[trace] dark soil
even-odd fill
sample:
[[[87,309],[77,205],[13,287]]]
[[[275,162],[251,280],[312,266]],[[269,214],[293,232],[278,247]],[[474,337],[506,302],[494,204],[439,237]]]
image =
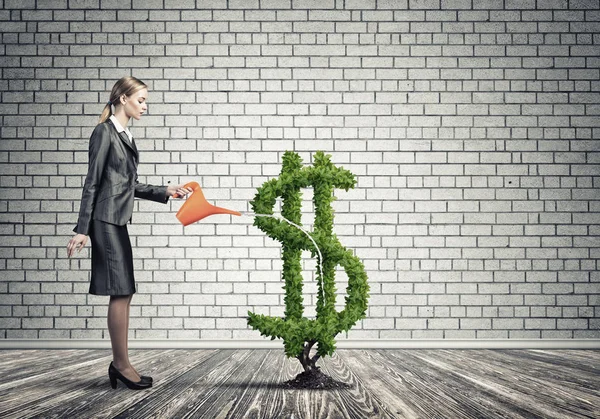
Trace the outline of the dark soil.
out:
[[[298,389],[329,389],[350,388],[351,386],[346,383],[338,381],[323,373],[318,368],[310,371],[305,371],[299,374],[294,378],[283,383],[283,388]]]

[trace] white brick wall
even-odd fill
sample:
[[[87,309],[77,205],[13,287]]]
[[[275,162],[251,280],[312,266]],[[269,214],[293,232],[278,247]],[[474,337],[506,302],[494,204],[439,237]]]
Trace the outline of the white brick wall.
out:
[[[0,0],[2,78],[1,82],[0,203],[0,338],[106,339],[107,297],[88,295],[90,248],[67,260],[65,248],[75,224],[87,165],[87,142],[115,80],[132,74],[150,85],[149,114],[130,126],[141,152],[140,181],[156,184],[198,181],[211,202],[245,212],[258,187],[279,173],[283,151],[296,150],[308,165],[319,148],[357,176],[357,189],[335,192],[335,231],[341,242],[363,260],[372,286],[368,317],[340,339],[431,338],[600,338],[600,276],[598,272],[600,221],[600,9],[599,0],[496,0],[142,1],[86,1]],[[210,339],[263,339],[243,320],[248,310],[279,316],[283,315],[280,246],[252,225],[252,219],[216,215],[184,229],[174,217],[182,202],[159,204],[137,200],[130,230],[139,293],[132,299],[131,338]],[[315,315],[315,261],[304,256],[306,314]],[[303,222],[310,226],[314,218],[311,190],[305,190]],[[348,277],[338,268],[338,308],[343,299]]]

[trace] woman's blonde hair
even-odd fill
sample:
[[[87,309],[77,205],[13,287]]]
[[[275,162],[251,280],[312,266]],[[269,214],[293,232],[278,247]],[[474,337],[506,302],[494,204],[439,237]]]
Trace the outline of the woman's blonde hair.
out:
[[[123,95],[128,96],[143,88],[147,88],[147,85],[137,78],[130,76],[126,76],[117,81],[114,85],[110,94],[109,101],[105,106],[99,120],[99,123],[103,123],[113,114],[111,105],[116,106],[120,104],[120,97]]]

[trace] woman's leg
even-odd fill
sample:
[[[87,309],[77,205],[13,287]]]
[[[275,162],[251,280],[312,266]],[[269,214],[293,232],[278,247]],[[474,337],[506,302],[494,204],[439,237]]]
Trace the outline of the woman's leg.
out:
[[[130,306],[133,295],[134,294],[131,294],[128,299],[127,306],[127,333],[128,335],[129,326],[130,310]],[[129,363],[129,367],[131,367],[135,372],[135,373],[139,375],[139,373],[135,369],[131,363]],[[126,341],[126,348],[128,354],[128,338]]]
[[[118,370],[127,378],[132,381],[136,382],[140,381],[140,377],[129,364],[127,339],[128,341],[128,329],[129,303],[132,296],[110,296],[110,299],[107,319],[113,354],[113,365]]]

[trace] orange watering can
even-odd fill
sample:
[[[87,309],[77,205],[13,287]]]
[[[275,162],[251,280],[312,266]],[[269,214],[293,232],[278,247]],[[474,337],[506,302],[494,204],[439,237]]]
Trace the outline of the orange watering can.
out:
[[[176,214],[177,219],[185,226],[193,223],[213,214],[229,214],[241,216],[241,213],[236,211],[212,205],[205,199],[200,185],[196,182],[192,181],[184,185],[184,189],[190,187],[193,191],[191,195],[182,206]],[[180,194],[174,194],[173,197],[178,198]]]

